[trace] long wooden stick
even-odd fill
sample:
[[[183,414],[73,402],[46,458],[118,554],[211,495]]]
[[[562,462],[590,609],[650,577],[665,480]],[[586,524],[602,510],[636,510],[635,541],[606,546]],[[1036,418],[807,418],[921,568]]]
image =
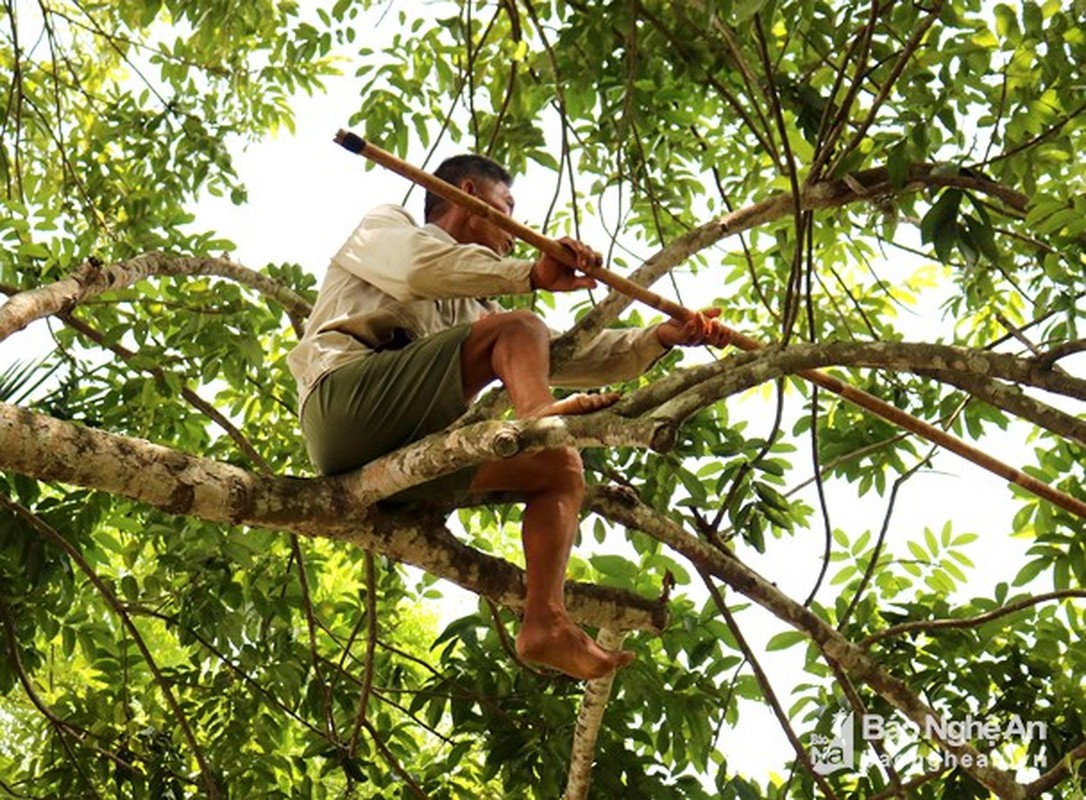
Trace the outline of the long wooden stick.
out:
[[[351,152],[362,155],[453,203],[469,210],[551,257],[578,269],[573,253],[556,240],[543,235],[503,213],[489,204],[451,184],[400,159],[348,131],[340,130],[333,140]],[[604,268],[584,270],[587,274],[623,294],[659,310],[675,319],[685,321],[693,316],[693,312],[686,308]]]
[[[799,376],[898,426],[951,451],[981,467],[1079,517],[1086,520],[1086,503],[1051,486],[995,458],[949,433],[833,376],[817,370],[803,370]],[[573,267],[577,267],[573,254],[557,241],[541,234],[455,186],[408,163],[351,132],[340,130],[333,139],[336,143],[383,166],[449,201],[466,208],[523,241]],[[694,312],[600,266],[586,273],[619,292],[653,307],[680,321],[692,319]],[[760,342],[732,328],[722,326],[736,347],[748,351],[761,349]]]

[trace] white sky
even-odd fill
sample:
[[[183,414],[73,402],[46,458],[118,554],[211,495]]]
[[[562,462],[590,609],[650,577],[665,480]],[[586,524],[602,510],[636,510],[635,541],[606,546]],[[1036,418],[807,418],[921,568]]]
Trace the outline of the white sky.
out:
[[[332,137],[359,104],[354,78],[329,79],[329,93],[297,102],[297,134],[255,145],[237,154],[236,166],[249,191],[249,204],[237,208],[226,201],[210,197],[197,208],[198,228],[213,228],[237,244],[234,259],[256,269],[269,262],[298,262],[319,277],[329,259],[368,207],[385,202],[400,202],[407,188],[407,181],[378,169],[366,170],[362,159],[333,144]],[[1008,535],[1015,504],[1003,481],[956,457],[944,454],[936,460],[936,469],[914,477],[901,491],[889,541],[901,549],[905,540],[920,538],[926,525],[938,532],[946,518],[953,518],[955,533],[976,532],[982,537],[966,551],[977,564],[966,596],[985,593],[999,580],[1011,580],[1019,568],[1026,543],[1012,541]],[[792,597],[805,598],[820,566],[823,536],[819,515],[814,515],[812,529],[782,541],[771,540],[767,556],[740,551],[740,555]],[[755,778],[779,767],[791,751],[768,710],[747,703],[738,730],[725,730],[721,746],[733,767]],[[832,523],[855,540],[866,529],[877,535],[885,509],[886,500],[873,494],[859,499],[854,486],[839,481],[827,483]],[[516,185],[517,218],[536,226],[542,220],[553,189],[552,179],[542,175],[546,191],[532,191],[534,178],[530,176]],[[763,661],[786,708],[792,703],[787,688],[803,679],[795,672],[801,649],[765,654]],[[753,420],[749,433],[757,436],[769,431],[766,395],[756,393],[727,401],[731,416]],[[1029,461],[1020,431],[986,438],[984,447],[1013,465]],[[0,346],[0,367],[48,343],[38,325]],[[757,648],[785,626],[759,611],[739,615],[746,635]],[[421,218],[422,192],[415,191],[408,208]],[[826,602],[838,588],[824,585],[818,599]],[[914,323],[919,338],[930,323],[920,317]],[[622,550],[621,544],[609,541],[600,549],[610,552]],[[446,147],[437,159],[463,151],[458,147]],[[667,295],[671,288],[664,280],[655,289]],[[474,607],[474,596],[461,595],[466,607]],[[592,538],[588,537],[581,555],[587,554]],[[420,161],[421,148],[412,157]]]
[[[407,185],[403,179],[377,170],[365,171],[363,160],[334,145],[331,139],[355,105],[349,96],[342,100],[335,91],[299,105],[297,136],[255,146],[238,156],[238,170],[249,187],[250,204],[239,209],[219,201],[201,205],[199,223],[212,225],[238,245],[236,259],[255,268],[268,261],[297,261],[319,277],[327,261],[370,205],[401,201]],[[947,517],[955,518],[955,533],[977,532],[982,538],[966,551],[977,564],[967,596],[986,592],[999,580],[1011,581],[1020,566],[1025,543],[1010,541],[1008,524],[1015,506],[1003,481],[956,457],[944,454],[935,461],[938,472],[925,472],[912,479],[901,491],[889,541],[901,549],[905,540],[922,537],[926,525],[938,533]],[[775,770],[792,751],[767,707],[746,703],[738,730],[724,730],[721,745],[731,764],[754,778]],[[823,544],[821,521],[816,514],[813,528],[784,541],[771,541],[766,556],[742,551],[742,557],[796,599],[806,597],[819,569]],[[826,484],[832,522],[855,540],[866,529],[878,534],[887,501],[873,494],[858,499],[854,486],[839,481]],[[763,661],[786,708],[792,703],[787,688],[804,679],[796,672],[803,656],[801,647],[781,653],[765,653]],[[531,181],[520,179],[515,187],[518,220],[539,225],[549,201],[552,184],[546,177],[546,192],[533,192]],[[769,432],[766,398],[756,395],[727,402],[732,416],[753,418],[751,435]],[[767,614],[754,609],[739,616],[747,636],[757,648],[785,626]],[[1022,456],[1020,436],[987,439],[985,446],[1013,463]],[[442,603],[448,620],[474,608],[475,597],[449,586],[445,592],[460,603]],[[624,544],[608,540],[601,548],[588,536],[578,553],[624,551]],[[407,207],[421,218],[421,193],[416,191]],[[818,599],[827,602],[838,588],[824,585]],[[438,159],[462,151],[454,147],[440,153]],[[665,280],[655,288],[666,294],[671,290]]]

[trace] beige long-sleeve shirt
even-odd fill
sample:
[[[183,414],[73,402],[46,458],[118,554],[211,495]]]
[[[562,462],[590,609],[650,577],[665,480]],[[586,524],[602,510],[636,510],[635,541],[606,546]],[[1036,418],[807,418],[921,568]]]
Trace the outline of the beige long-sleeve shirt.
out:
[[[288,365],[298,384],[299,407],[322,377],[338,367],[366,357],[398,336],[418,339],[501,310],[499,306],[479,298],[530,292],[531,261],[502,258],[485,246],[457,243],[443,228],[430,224],[419,227],[404,208],[388,205],[378,207],[366,216],[331,261],[301,342],[287,355]],[[636,377],[649,367],[665,350],[652,329],[605,330],[550,377],[554,385],[576,388],[595,387]]]

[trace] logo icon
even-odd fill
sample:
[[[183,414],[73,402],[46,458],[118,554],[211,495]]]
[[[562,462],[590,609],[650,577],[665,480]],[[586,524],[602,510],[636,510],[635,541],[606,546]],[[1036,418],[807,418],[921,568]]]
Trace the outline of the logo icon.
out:
[[[834,715],[832,729],[835,734],[830,738],[817,733],[810,736],[810,755],[814,771],[820,775],[828,775],[855,765],[855,745],[854,716],[851,710],[838,712]]]

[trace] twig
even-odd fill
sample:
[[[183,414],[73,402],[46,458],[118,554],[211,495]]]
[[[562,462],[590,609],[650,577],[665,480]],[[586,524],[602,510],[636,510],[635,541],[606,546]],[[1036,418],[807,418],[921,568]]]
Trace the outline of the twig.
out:
[[[928,462],[934,453],[934,448],[925,458],[919,461],[906,472],[898,476],[893,482],[885,511],[881,528],[867,566],[853,595],[846,609],[842,614],[837,626],[837,631],[843,631],[853,613],[861,600],[864,593],[878,566],[882,551],[894,511],[898,493],[902,485],[917,473],[922,466]]]
[[[502,648],[513,662],[520,668],[542,679],[550,679],[555,676],[536,669],[521,659],[517,653],[514,644],[510,639],[508,634],[500,617],[500,611],[498,606],[490,597],[482,597],[491,613],[493,622]]]
[[[781,141],[793,199],[792,210],[797,242],[784,300],[780,340],[782,344],[787,344],[792,335],[794,325],[798,318],[800,285],[803,259],[800,243],[805,241],[805,229],[812,219],[798,200],[801,196],[801,188],[796,160],[791,145],[776,85],[774,68],[769,57],[768,44],[760,18],[757,14],[754,18],[754,29],[767,84],[766,92]]]
[[[1041,357],[1041,352],[1037,346],[1025,336],[1024,332],[1011,322],[1002,311],[995,311],[995,319],[1017,340],[1036,356]]]
[[[862,716],[867,713],[867,709],[851,679],[838,663],[823,653],[824,658],[834,674],[854,713]],[[878,757],[878,763],[885,766],[886,773],[893,787],[891,795],[907,799],[898,771],[893,765],[882,739],[877,736],[868,741]]]
[[[879,0],[872,0],[869,18],[860,35],[856,37],[843,58],[841,66],[835,69],[836,74],[835,83],[827,99],[823,119],[820,125],[819,142],[815,158],[809,170],[807,182],[812,184],[823,176],[823,169],[833,153],[834,148],[848,123],[853,104],[863,85],[866,76],[867,64],[874,33],[880,14]],[[840,105],[835,119],[829,122],[837,91],[844,77],[846,66],[858,51],[853,81]],[[826,135],[822,136],[824,130]]]
[[[714,583],[711,575],[700,565],[695,565],[705,584],[717,608],[753,671],[765,699],[770,706],[782,729],[796,753],[796,757],[829,800],[837,800],[837,795],[826,779],[814,767],[809,755],[801,743],[777,697],[772,685],[726,603],[719,589]]]
[[[949,618],[908,622],[899,624],[867,636],[857,644],[861,647],[867,649],[873,644],[884,639],[917,632],[927,633],[936,630],[972,628],[1045,602],[1073,598],[1086,598],[1086,590],[1059,590],[1028,597],[997,609],[971,617],[963,618]]]
[[[81,761],[72,749],[66,735],[70,735],[82,743],[87,731],[60,718],[53,711],[38,695],[22,662],[20,647],[8,605],[0,594],[0,624],[3,628],[9,660],[24,690],[31,702],[55,730],[63,748],[68,755],[69,760],[94,797],[101,796],[84,770]],[[131,766],[121,761],[124,766],[131,768]],[[0,503],[6,499],[0,495]]]
[[[243,682],[265,697],[280,711],[315,735],[326,736],[324,731],[302,716],[251,675],[239,666],[207,639],[196,629],[181,622],[177,617],[143,606],[127,604],[125,607],[128,612],[140,616],[146,616],[161,620],[169,626],[173,626],[182,630],[216,658]]]
[[[376,599],[377,583],[374,554],[371,550],[364,550],[366,585],[367,646],[362,681],[362,686],[354,724],[349,741],[348,756],[352,759],[356,754],[362,727],[366,722],[370,697],[373,690],[373,680],[378,632]]]
[[[751,102],[753,107],[767,130],[762,130],[739,99],[714,75],[709,74],[701,60],[690,53],[688,49],[675,33],[656,15],[638,2],[638,13],[650,22],[668,41],[671,47],[690,65],[701,69],[706,80],[738,117],[757,140],[762,151],[771,155],[775,163],[779,162],[779,156],[770,126],[762,114],[760,103]],[[728,30],[718,28],[718,32],[723,36],[744,77],[748,92],[753,102],[756,97],[753,87],[757,85],[748,78],[749,69]]]
[[[415,796],[424,800],[429,797],[389,749],[378,732],[368,720],[363,720],[363,724],[385,761],[402,780]]]
[[[785,595],[771,583],[734,557],[725,557],[683,529],[675,522],[626,494],[610,497],[603,487],[592,487],[586,499],[588,507],[614,521],[638,529],[685,556],[695,567],[721,580],[815,642],[825,655],[836,662],[849,674],[865,683],[892,706],[922,728],[932,730],[931,722],[940,723],[934,726],[933,743],[943,751],[954,754],[963,768],[979,782],[1002,797],[1020,797],[1022,787],[1011,772],[987,764],[973,744],[959,742],[939,734],[941,716],[907,685],[892,675],[864,650],[843,636],[824,620]]]
[[[816,579],[803,604],[807,608],[813,602],[827,574],[832,550],[833,536],[833,529],[820,466],[818,426],[819,416],[819,387],[811,384],[811,423],[810,427],[812,472],[822,519],[824,544],[821,565]],[[818,339],[817,334],[813,294],[812,278],[815,274],[813,246],[813,224],[807,224],[806,236],[807,288],[805,294],[809,340],[813,343]]]
[[[878,112],[889,96],[890,92],[920,45],[927,32],[938,18],[944,0],[934,0],[932,8],[925,19],[916,27],[871,106],[866,117],[861,123],[846,146],[838,153],[829,170],[831,175],[836,171],[844,158],[861,144],[868,130],[873,123]]]

